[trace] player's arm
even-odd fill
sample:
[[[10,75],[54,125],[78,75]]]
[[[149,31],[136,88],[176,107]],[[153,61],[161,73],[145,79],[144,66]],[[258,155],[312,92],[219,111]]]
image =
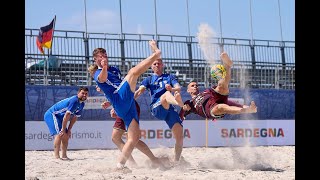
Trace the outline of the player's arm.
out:
[[[110,114],[111,118],[116,118],[117,116],[116,112],[115,111],[113,107],[110,111]]]
[[[101,61],[102,69],[98,76],[98,81],[102,83],[106,82],[107,80],[108,74],[107,69],[108,71],[108,66],[106,61],[103,60]]]
[[[134,98],[135,100],[140,97],[140,95],[144,93],[147,88],[150,88],[151,76],[148,77],[144,79],[143,80],[141,83],[141,84],[138,89],[139,90],[136,90],[134,94]]]
[[[188,101],[185,101],[183,107],[180,109],[179,116],[182,120],[186,120],[185,119],[188,114],[190,114],[191,110],[190,112],[191,109],[190,104],[190,100],[186,100]]]
[[[77,121],[78,117],[75,115],[71,118],[68,128],[68,133],[67,133],[70,139],[71,135],[71,130],[76,121]]]
[[[79,118],[77,116],[73,116],[72,119],[71,119],[68,127],[68,131],[70,131],[77,120]]]
[[[176,76],[171,74],[170,76],[172,87],[170,84],[166,84],[166,88],[165,86],[166,90],[167,90],[171,92],[173,92],[178,91],[180,94],[181,90],[181,87]]]
[[[134,96],[135,101],[139,96],[140,98],[140,95],[144,93],[146,89],[146,87],[142,85],[135,91]]]
[[[179,83],[177,83],[173,86],[175,87],[173,87],[169,84],[164,85],[167,87],[165,87],[166,89],[167,90],[171,92],[175,92],[176,91],[180,92],[181,90],[181,85],[180,87]]]
[[[66,133],[65,132],[66,128],[68,120],[69,120],[71,116],[71,112],[70,111],[66,111],[65,115],[64,115],[62,123],[62,127],[59,133],[61,137],[62,136]]]

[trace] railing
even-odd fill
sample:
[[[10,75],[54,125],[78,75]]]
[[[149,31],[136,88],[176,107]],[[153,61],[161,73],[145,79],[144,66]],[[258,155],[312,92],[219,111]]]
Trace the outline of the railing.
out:
[[[155,38],[155,35],[147,34],[122,34],[92,33],[88,33],[87,39],[84,32],[74,31],[63,31],[55,30],[53,41],[52,53],[52,57],[48,58],[47,52],[43,56],[37,49],[35,40],[38,33],[38,29],[25,29],[25,68],[26,72],[25,79],[25,84],[44,85],[95,85],[86,70],[92,59],[92,51],[98,47],[102,47],[106,49],[109,57],[109,64],[118,66],[121,70],[123,75],[131,68],[145,58],[150,55],[150,49],[147,41],[151,39],[157,39],[159,48],[162,50],[162,57],[165,62],[165,73],[172,73],[177,75],[181,84],[184,85],[193,80],[197,80],[201,86],[208,87],[213,81],[209,74],[210,66],[211,62],[206,61],[197,41],[197,37],[191,36],[159,35]],[[295,89],[295,42],[289,41],[247,40],[249,39],[216,38],[212,40],[213,47],[212,52],[213,56],[211,60],[217,63],[221,63],[219,55],[222,50],[226,51],[234,62],[230,87],[251,88]],[[142,75],[139,81],[152,73],[151,69]],[[60,62],[53,65],[50,64],[50,58]],[[38,64],[44,59],[46,67],[33,64]]]

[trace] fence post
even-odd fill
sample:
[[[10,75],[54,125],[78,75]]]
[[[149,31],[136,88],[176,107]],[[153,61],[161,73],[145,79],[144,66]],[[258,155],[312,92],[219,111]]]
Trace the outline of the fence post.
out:
[[[188,72],[189,70],[189,76],[190,74],[193,78],[194,77],[193,70],[193,63],[192,50],[191,41],[191,37],[187,37],[187,46],[188,54],[189,64],[189,68]],[[190,82],[185,82],[188,83]]]
[[[89,65],[90,67],[89,54],[89,48],[88,37],[86,36],[84,36],[84,41],[85,53],[85,57],[86,69],[88,69]],[[92,79],[88,71],[86,70],[87,84],[89,86],[93,85],[92,84]]]
[[[285,52],[284,50],[285,48],[284,43],[282,40],[280,43],[280,49],[281,57],[282,65],[282,69],[285,70],[286,68]]]
[[[255,50],[255,44],[253,40],[251,40],[250,43],[251,54],[252,68],[252,77],[251,81],[250,79],[247,79],[247,81],[256,82],[256,73],[257,75],[256,65]]]
[[[127,71],[125,64],[125,54],[124,39],[122,35],[120,41],[119,39],[120,46],[121,58],[120,56],[121,62],[121,72],[123,73]]]

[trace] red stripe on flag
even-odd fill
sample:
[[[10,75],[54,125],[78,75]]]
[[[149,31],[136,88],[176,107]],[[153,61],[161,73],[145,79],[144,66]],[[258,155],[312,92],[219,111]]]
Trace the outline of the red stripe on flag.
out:
[[[45,42],[51,41],[53,33],[53,29],[52,29],[48,31],[43,33],[42,36],[42,44],[47,43]]]
[[[44,49],[43,51],[42,45],[37,36],[36,39],[36,44],[41,53],[44,54]]]

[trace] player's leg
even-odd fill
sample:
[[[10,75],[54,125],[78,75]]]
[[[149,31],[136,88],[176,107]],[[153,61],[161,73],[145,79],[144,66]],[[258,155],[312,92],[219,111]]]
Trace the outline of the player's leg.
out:
[[[175,154],[174,159],[175,161],[179,161],[180,160],[181,152],[182,154],[183,144],[183,128],[180,123],[175,123],[173,127],[172,128],[172,132],[174,137],[176,141],[174,149]]]
[[[51,135],[54,136],[53,147],[54,145],[54,154],[55,158],[60,158],[60,156],[59,151],[60,153],[61,138],[58,134],[62,126],[62,119],[60,123],[59,124],[59,120],[51,113],[47,111],[44,116],[44,121],[45,121],[47,126],[49,130]]]
[[[139,63],[134,67],[130,69],[128,73],[124,79],[129,83],[130,87],[132,92],[135,92],[137,80],[141,74],[145,73],[156,59],[160,58],[161,51],[158,49],[154,40],[150,40],[149,43],[153,50],[154,49],[155,49],[153,53],[148,57]]]
[[[65,160],[69,159],[67,155],[67,151],[68,145],[69,137],[67,133],[65,133],[61,138],[61,149],[62,155],[61,159]]]
[[[164,168],[164,166],[159,159],[159,158],[156,157],[152,152],[148,146],[143,141],[139,140],[136,146],[136,148],[142,152],[144,154],[150,159],[152,164],[150,165],[154,168]]]
[[[226,104],[218,104],[214,106],[213,107],[210,112],[212,116],[213,115],[231,114],[240,114],[251,113],[255,113],[257,112],[257,108],[253,100],[250,104],[250,106],[243,108],[235,106],[230,106]]]
[[[162,105],[165,109],[169,109],[170,104],[175,105],[177,105],[181,107],[183,106],[183,102],[181,96],[182,95],[178,92],[176,90],[173,96],[172,93],[170,91],[166,91],[162,96],[161,94],[160,101]]]
[[[112,142],[117,146],[120,151],[122,151],[123,147],[125,143],[122,138],[122,137],[125,132],[125,130],[118,129],[114,128],[112,132]],[[137,164],[133,157],[132,156],[131,154],[128,159],[128,160],[130,164],[130,166],[135,166],[136,168]]]
[[[180,160],[181,152],[182,154],[183,142],[183,130],[182,121],[179,116],[179,115],[176,111],[175,112],[173,107],[172,106],[169,110],[168,114],[166,117],[166,122],[170,129],[172,130],[173,136],[175,139],[176,140],[174,152],[174,161],[176,162]]]
[[[54,147],[54,154],[55,158],[60,159],[60,156],[59,151],[60,153],[61,138],[58,133],[56,136],[55,134],[54,143],[53,141]]]
[[[140,137],[140,130],[138,122],[134,119],[132,119],[128,128],[128,133],[127,140],[122,149],[122,152],[118,159],[118,162],[117,167],[119,170],[123,169],[126,162],[130,156],[134,148],[138,142]]]
[[[229,88],[228,88],[230,80],[231,80],[231,68],[233,64],[232,60],[231,60],[226,52],[222,52],[224,53],[221,53],[220,57],[226,70],[226,76],[218,81],[218,85],[215,90],[221,94],[228,94],[229,92]]]

